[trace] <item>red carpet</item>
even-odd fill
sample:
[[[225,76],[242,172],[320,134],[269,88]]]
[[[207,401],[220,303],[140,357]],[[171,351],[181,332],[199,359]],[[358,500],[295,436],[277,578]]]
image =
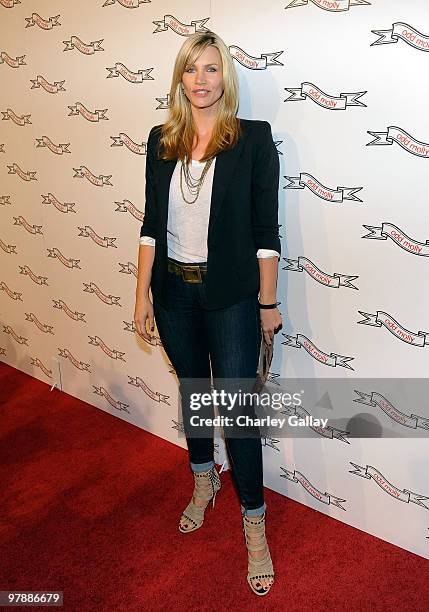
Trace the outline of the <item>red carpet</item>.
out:
[[[228,472],[221,474],[222,486],[214,509],[208,507],[204,527],[192,534],[178,533],[177,520],[190,498],[193,484],[185,450],[54,389],[6,365],[0,364],[1,413],[0,440],[0,590],[63,590],[65,610],[88,611],[192,610],[207,611],[254,609],[323,612],[327,609],[342,611],[406,611],[421,612],[429,610],[429,562],[266,489],[268,538],[277,576],[275,586],[264,599],[253,594],[246,583],[247,557],[241,526],[239,504]]]

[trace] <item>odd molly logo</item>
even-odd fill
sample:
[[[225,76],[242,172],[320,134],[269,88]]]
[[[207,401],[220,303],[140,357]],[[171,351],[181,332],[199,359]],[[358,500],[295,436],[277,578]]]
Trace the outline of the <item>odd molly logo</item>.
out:
[[[117,248],[114,242],[117,239],[113,237],[102,237],[96,233],[94,229],[88,225],[84,227],[79,227],[79,236],[90,237],[94,243],[99,246],[107,248],[111,246],[112,247]]]
[[[209,19],[209,17],[198,20],[193,20],[188,24],[182,23],[173,16],[171,15],[164,15],[163,20],[153,21],[157,28],[153,33],[157,33],[167,31],[169,28],[181,36],[189,36],[198,32],[206,32],[209,30],[204,25]]]
[[[409,253],[424,257],[429,255],[429,240],[423,243],[412,238],[407,235],[398,227],[390,223],[385,222],[380,226],[375,226],[363,225],[366,229],[370,230],[370,233],[362,236],[362,238],[385,241],[389,238],[398,246]]]
[[[41,194],[43,199],[41,204],[52,204],[55,208],[61,212],[74,212],[75,203],[61,203],[51,192],[46,195]]]
[[[182,421],[175,421],[173,418],[172,420],[173,424],[172,427],[171,425],[172,429],[176,430],[180,433],[185,433],[184,430],[184,426]]]
[[[350,462],[356,469],[354,470],[349,470],[350,473],[361,477],[370,480],[372,479],[383,491],[398,500],[407,503],[413,503],[429,510],[429,507],[422,502],[429,500],[429,497],[415,493],[404,488],[401,490],[386,479],[381,472],[374,467],[369,465],[363,466]]]
[[[104,39],[102,39],[88,43],[84,43],[78,36],[71,36],[70,40],[62,41],[67,46],[62,51],[67,51],[71,50],[76,49],[83,54],[87,55],[91,55],[98,51],[104,51],[104,49],[100,46]]]
[[[59,356],[67,358],[74,367],[79,370],[84,371],[91,373],[90,364],[79,360],[67,349],[63,349],[59,348]]]
[[[351,281],[358,278],[358,276],[354,276],[335,273],[331,275],[321,270],[309,259],[303,256],[299,256],[297,260],[286,258],[288,265],[283,268],[288,271],[307,272],[309,276],[321,284],[333,288],[339,288],[340,286],[353,289],[359,289],[349,281]]]
[[[46,80],[43,76],[39,75],[34,79],[29,79],[32,84],[31,89],[39,88],[41,87],[49,93],[55,94],[61,91],[66,91],[64,87],[65,80],[51,83]]]
[[[333,505],[344,510],[346,509],[340,504],[346,500],[338,497],[326,492],[323,492],[317,489],[304,474],[296,470],[290,471],[280,466],[280,468],[285,473],[280,475],[283,478],[285,478],[290,481],[301,485],[304,489],[318,501],[327,505]]]
[[[117,62],[113,67],[109,67],[105,68],[111,73],[105,78],[113,78],[121,76],[131,83],[140,83],[146,80],[155,80],[148,74],[154,69],[152,68],[142,69],[135,72],[131,71],[127,66],[120,62]]]
[[[388,399],[378,392],[373,391],[370,393],[362,392],[355,389],[354,392],[359,396],[352,401],[376,408],[380,408],[384,413],[397,423],[403,426],[412,429],[421,428],[419,429],[429,430],[429,419],[423,417],[415,414],[406,414],[393,405]]]
[[[31,357],[30,364],[40,369],[48,378],[52,378],[52,370],[47,367],[42,361],[41,359]]]
[[[108,305],[112,305],[121,306],[120,301],[120,296],[112,296],[114,295],[104,293],[94,282],[89,283],[84,283],[84,292],[93,293],[103,302]]]
[[[161,109],[168,109],[169,107],[169,103],[170,97],[169,92],[166,97],[156,98],[155,99],[160,103],[156,108],[156,110]]]
[[[328,439],[337,439],[345,443],[350,444],[350,443],[345,436],[349,435],[349,432],[335,428],[326,424],[327,419],[318,419],[314,417],[305,409],[301,406],[286,406],[285,409],[280,411],[282,414],[286,414],[289,416],[297,417],[297,420],[301,422],[320,435]],[[320,420],[322,424],[319,424]]]
[[[308,5],[310,2],[319,8],[327,11],[334,12],[348,11],[351,7],[362,6],[372,4],[366,0],[291,0],[285,8],[287,9],[304,6]]]
[[[357,99],[364,95],[367,91],[351,93],[341,93],[338,97],[324,92],[315,85],[309,82],[303,82],[299,88],[284,88],[292,94],[289,97],[285,99],[285,102],[296,101],[304,101],[308,98],[320,106],[328,110],[346,110],[347,107],[357,106],[362,107],[366,107],[366,104]]]
[[[366,146],[387,146],[395,143],[407,151],[407,152],[417,156],[429,158],[429,144],[416,139],[401,128],[396,126],[389,126],[386,132],[382,132],[368,131],[369,134],[376,137],[374,141],[368,142]]]
[[[23,126],[26,124],[33,124],[30,120],[31,114],[25,115],[17,115],[12,109],[8,108],[6,111],[2,111],[2,116],[3,114],[2,120],[12,120],[15,124],[19,126]]]
[[[121,146],[125,145],[131,152],[141,155],[146,154],[146,143],[142,142],[141,144],[135,142],[125,133],[119,133],[119,136],[111,136],[110,138],[113,140],[112,147],[117,146]]]
[[[19,292],[15,291],[14,291],[3,281],[4,282],[0,282],[0,290],[5,292],[6,295],[11,299],[17,301],[23,301],[22,296],[23,294]],[[2,242],[0,238],[0,246],[2,246]]]
[[[303,334],[297,334],[294,336],[289,335],[282,332],[282,335],[286,338],[286,342],[282,342],[283,345],[289,346],[295,348],[304,348],[309,355],[324,365],[332,367],[342,367],[354,370],[347,362],[353,360],[353,357],[341,356],[343,355],[332,353],[328,354],[320,349]]]
[[[128,409],[129,405],[124,403],[119,400],[114,399],[107,390],[103,387],[98,387],[94,386],[94,392],[95,394],[105,398],[111,406],[117,410],[126,412],[130,415],[130,411]]]
[[[302,189],[307,188],[318,197],[327,201],[334,202],[342,202],[346,200],[361,202],[363,201],[358,198],[354,194],[362,189],[362,187],[355,187],[351,188],[345,187],[340,187],[334,188],[325,186],[309,173],[300,173],[299,177],[285,176],[285,178],[291,183],[285,186],[285,189]]]
[[[85,178],[94,185],[101,187],[106,185],[113,186],[109,179],[113,176],[111,175],[101,175],[97,176],[92,173],[86,166],[81,166],[78,168],[72,168],[76,173],[73,178],[77,177],[80,178]]]
[[[3,51],[1,52],[0,53],[0,64],[5,63],[10,67],[13,68],[18,68],[19,66],[23,66],[27,65],[24,59],[27,55],[19,56],[15,57],[17,58],[12,58],[7,52]]]
[[[54,335],[53,328],[53,326],[41,322],[34,313],[25,313],[26,320],[34,323],[39,330],[45,333],[49,333],[53,335]]]
[[[380,37],[370,45],[372,46],[386,44],[394,44],[402,41],[418,50],[428,52],[429,50],[429,35],[423,34],[416,29],[414,27],[402,22],[395,22],[390,29],[384,30],[372,30],[373,33]]]
[[[7,174],[17,174],[22,180],[27,181],[37,180],[36,175],[36,171],[25,171],[20,168],[17,163],[13,163],[11,166],[7,166],[9,170]]]
[[[40,28],[45,30],[49,30],[56,26],[62,25],[58,21],[61,15],[54,16],[47,19],[43,18],[39,15],[37,13],[33,13],[31,17],[26,17],[25,19],[27,22],[26,28],[36,25]]]
[[[101,120],[109,120],[105,115],[108,109],[104,109],[91,111],[86,108],[81,102],[76,102],[76,105],[69,105],[68,107],[71,111],[67,116],[73,116],[80,115],[88,121],[93,122],[98,122]]]
[[[12,8],[16,5],[18,4],[22,4],[20,0],[0,0],[0,5],[6,8]]]
[[[53,303],[53,307],[56,309],[61,310],[71,319],[75,321],[79,321],[86,322],[84,313],[79,312],[75,310],[74,311],[69,307],[67,303],[60,299],[56,301],[54,298]]]
[[[17,254],[16,247],[16,245],[9,244],[5,243],[0,237],[0,248],[7,254]]]
[[[129,212],[137,221],[143,222],[144,217],[144,213],[137,208],[132,202],[127,199],[122,200],[124,201],[118,202],[120,201],[115,201],[116,206],[115,212]]]
[[[112,359],[119,360],[126,362],[124,358],[125,352],[121,352],[116,349],[109,348],[101,338],[97,336],[93,337],[89,336],[89,344],[93,346],[98,346],[102,349],[104,353]]]
[[[372,326],[379,327],[383,326],[397,338],[402,341],[415,346],[423,347],[429,344],[429,332],[420,331],[416,332],[408,330],[401,325],[389,314],[383,311],[378,311],[374,314],[364,312],[359,310],[358,312],[365,317],[365,319],[357,323]]]
[[[284,64],[277,60],[277,57],[284,52],[261,53],[260,57],[254,57],[250,55],[242,49],[240,47],[231,45],[229,49],[231,56],[237,60],[242,66],[255,70],[260,70],[265,69],[269,66],[283,66]]]
[[[13,338],[15,342],[22,345],[29,346],[29,343],[28,339],[23,336],[19,335],[12,327],[8,325],[4,325],[3,328],[3,333],[7,333],[8,334]]]
[[[39,234],[43,235],[42,229],[41,231],[42,226],[37,226],[28,222],[23,216],[19,216],[17,217],[13,217],[14,221],[14,225],[19,225],[23,227],[27,232],[34,235]]]
[[[64,153],[71,153],[71,151],[67,149],[70,145],[70,143],[62,144],[55,145],[48,136],[44,136],[41,138],[36,140],[36,148],[42,147],[46,147],[52,152],[58,155],[62,155]]]
[[[152,400],[170,405],[167,400],[169,396],[158,392],[153,391],[144,381],[141,377],[137,376],[135,377],[129,376],[129,384],[133,386],[137,387],[143,390]]]
[[[48,249],[48,257],[51,258],[57,259],[66,267],[71,268],[69,269],[76,268],[81,269],[79,264],[80,260],[76,259],[70,258],[65,257],[58,248],[54,248]]]
[[[116,3],[119,4],[125,8],[129,8],[130,9],[139,7],[139,5],[144,4],[151,2],[151,0],[106,0],[102,6],[104,6],[103,7],[112,5]]]
[[[44,277],[36,275],[29,267],[30,266],[24,265],[26,266],[19,266],[19,273],[30,277],[30,278],[35,284],[42,285],[48,285],[47,278],[49,277]]]

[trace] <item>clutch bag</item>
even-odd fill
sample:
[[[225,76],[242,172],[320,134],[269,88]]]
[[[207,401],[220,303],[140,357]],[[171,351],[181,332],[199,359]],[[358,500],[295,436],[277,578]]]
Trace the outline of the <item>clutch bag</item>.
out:
[[[273,357],[274,343],[274,338],[270,345],[265,341],[265,337],[262,332],[259,360],[255,385],[253,391],[257,393],[262,389],[266,382],[268,378],[269,371],[272,361]]]

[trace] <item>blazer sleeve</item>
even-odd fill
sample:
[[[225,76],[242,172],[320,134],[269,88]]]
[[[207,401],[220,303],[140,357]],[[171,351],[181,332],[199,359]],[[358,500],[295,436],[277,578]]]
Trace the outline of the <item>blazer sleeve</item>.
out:
[[[278,153],[272,137],[271,125],[266,121],[262,121],[259,130],[259,134],[256,139],[252,177],[252,219],[253,233],[256,249],[269,249],[281,253],[281,247],[278,229],[278,196],[280,167]]]
[[[147,143],[146,158],[145,181],[145,203],[144,218],[140,232],[140,236],[148,236],[156,239],[157,214],[157,207],[155,186],[154,173],[155,150],[156,142],[156,138],[154,133],[157,126],[154,126],[150,131]]]

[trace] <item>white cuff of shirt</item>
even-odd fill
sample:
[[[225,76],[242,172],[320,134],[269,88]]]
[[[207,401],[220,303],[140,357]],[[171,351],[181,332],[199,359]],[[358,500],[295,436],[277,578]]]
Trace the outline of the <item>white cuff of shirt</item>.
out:
[[[257,253],[257,257],[260,258],[266,258],[273,257],[277,256],[280,260],[280,255],[277,251],[269,249],[258,249]]]
[[[146,245],[155,246],[155,239],[149,236],[141,236],[139,240],[139,244],[142,245]]]

